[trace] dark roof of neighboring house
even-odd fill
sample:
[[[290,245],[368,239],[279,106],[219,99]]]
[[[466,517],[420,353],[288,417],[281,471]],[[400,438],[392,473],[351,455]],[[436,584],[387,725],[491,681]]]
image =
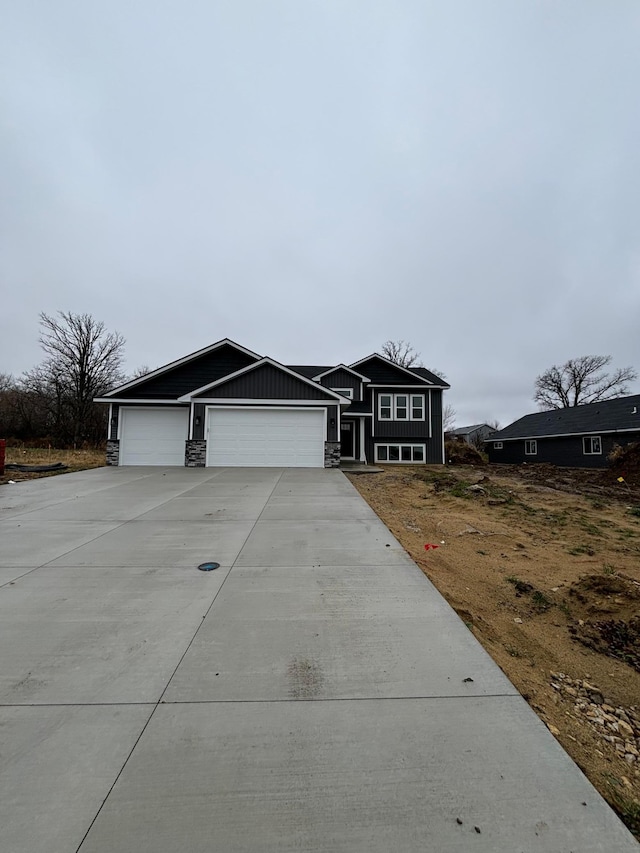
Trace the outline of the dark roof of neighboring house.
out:
[[[640,395],[634,395],[597,403],[533,413],[525,416],[490,436],[490,440],[502,440],[602,433],[640,430]]]
[[[464,435],[469,434],[484,427],[491,429],[491,427],[484,423],[469,426],[461,427],[451,430],[446,431],[452,435]]]

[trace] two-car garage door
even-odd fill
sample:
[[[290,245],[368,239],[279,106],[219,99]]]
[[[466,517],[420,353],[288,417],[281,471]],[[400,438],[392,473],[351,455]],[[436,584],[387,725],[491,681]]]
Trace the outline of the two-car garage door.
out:
[[[210,408],[208,412],[207,466],[304,467],[324,467],[324,411],[315,409],[268,409]]]
[[[222,408],[210,407],[207,414],[207,466],[282,467],[324,467],[325,413],[322,409],[250,408]],[[189,428],[189,408],[144,408],[122,407],[120,411],[120,465],[184,466],[185,462],[185,444]]]

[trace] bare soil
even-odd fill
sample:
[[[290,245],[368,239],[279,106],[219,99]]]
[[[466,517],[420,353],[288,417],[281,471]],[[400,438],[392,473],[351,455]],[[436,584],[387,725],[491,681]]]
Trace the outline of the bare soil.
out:
[[[105,451],[100,449],[60,450],[52,448],[29,448],[17,447],[6,447],[6,464],[12,463],[23,465],[46,465],[61,463],[68,467],[52,472],[24,472],[12,469],[6,469],[4,475],[0,475],[0,485],[6,484],[11,481],[16,482],[84,470],[90,468],[101,467],[105,465]]]
[[[580,709],[556,675],[561,672],[570,684],[585,680],[598,700],[634,722],[640,713],[640,481],[630,475],[619,482],[620,472],[562,469],[546,465],[518,466],[465,466],[453,467],[383,466],[382,474],[350,475],[351,481],[442,594],[591,781],[640,838],[640,758],[621,754],[625,747],[603,739],[604,730],[596,725],[594,706]]]

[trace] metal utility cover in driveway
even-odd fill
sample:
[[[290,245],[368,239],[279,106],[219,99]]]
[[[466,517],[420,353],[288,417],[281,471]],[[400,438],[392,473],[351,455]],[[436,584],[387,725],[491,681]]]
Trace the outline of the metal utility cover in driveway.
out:
[[[636,842],[414,563],[340,472],[314,469],[112,468],[25,483],[0,493],[0,642],[3,652],[0,668],[0,824],[3,849],[36,853],[167,853],[335,851],[373,853],[428,850],[463,853],[638,851]],[[197,566],[213,557],[222,565],[213,572],[198,572]]]

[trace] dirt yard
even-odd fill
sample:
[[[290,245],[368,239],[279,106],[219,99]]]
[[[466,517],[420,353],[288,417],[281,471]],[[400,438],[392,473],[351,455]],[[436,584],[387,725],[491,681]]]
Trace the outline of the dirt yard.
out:
[[[16,482],[98,467],[105,466],[105,451],[93,449],[81,450],[59,450],[52,448],[39,449],[18,447],[6,447],[6,464],[12,463],[22,465],[48,465],[61,463],[67,467],[53,472],[26,472],[9,468],[5,470],[4,475],[0,475],[0,485],[6,484],[11,481]]]
[[[381,474],[349,475],[352,482],[447,600],[579,766],[635,834],[640,836],[640,484],[617,480],[617,474],[539,466],[467,466],[440,468],[386,466]]]

